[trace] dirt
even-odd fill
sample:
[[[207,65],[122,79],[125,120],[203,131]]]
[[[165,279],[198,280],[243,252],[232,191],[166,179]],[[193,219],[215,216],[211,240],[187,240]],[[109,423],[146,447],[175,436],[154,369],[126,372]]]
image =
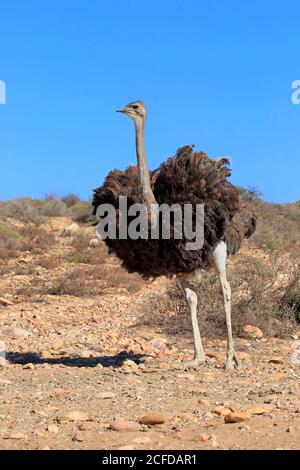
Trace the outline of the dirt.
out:
[[[282,339],[264,337],[259,339],[237,338],[235,342],[242,361],[242,369],[225,372],[224,367],[226,344],[224,339],[203,339],[208,362],[193,370],[181,370],[181,363],[190,358],[192,353],[192,340],[177,336],[167,336],[161,327],[143,324],[143,307],[151,296],[160,295],[169,281],[162,279],[143,285],[139,291],[131,293],[123,289],[108,289],[89,297],[42,294],[27,298],[14,292],[22,286],[35,286],[40,278],[50,283],[54,275],[67,269],[65,263],[53,269],[30,268],[36,257],[31,252],[9,261],[9,271],[0,278],[0,296],[9,302],[0,304],[0,338],[7,359],[0,364],[0,449],[269,449],[300,449],[300,424],[299,365],[291,363],[295,337]],[[46,228],[56,236],[57,244],[52,249],[55,256],[69,251],[68,239],[59,235],[67,220],[53,220]],[[141,418],[153,412],[161,412],[166,418],[163,424],[147,425],[139,423]],[[239,417],[236,422],[226,422],[225,416],[229,413]],[[117,420],[124,429],[114,430],[113,422]],[[26,272],[17,269],[25,264]]]

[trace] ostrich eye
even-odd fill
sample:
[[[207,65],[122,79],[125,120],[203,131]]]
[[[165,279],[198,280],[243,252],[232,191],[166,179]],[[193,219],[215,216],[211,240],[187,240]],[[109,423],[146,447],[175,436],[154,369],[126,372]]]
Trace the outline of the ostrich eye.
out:
[[[138,109],[140,107],[137,105],[133,105],[132,108],[134,109]]]

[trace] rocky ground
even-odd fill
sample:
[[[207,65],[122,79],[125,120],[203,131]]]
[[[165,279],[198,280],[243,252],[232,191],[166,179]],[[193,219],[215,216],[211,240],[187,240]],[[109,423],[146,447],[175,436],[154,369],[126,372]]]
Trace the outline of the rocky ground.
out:
[[[190,339],[167,335],[161,328],[143,323],[143,307],[151,296],[159,296],[166,288],[167,280],[157,280],[151,284],[143,284],[138,291],[122,289],[103,289],[91,296],[58,295],[34,290],[37,286],[51,284],[54,276],[65,275],[66,263],[45,267],[34,264],[42,255],[29,252],[7,262],[8,268],[0,279],[0,339],[3,351],[0,360],[0,449],[299,449],[300,435],[300,404],[299,387],[300,367],[295,360],[296,334],[285,339],[267,338],[256,328],[251,328],[235,341],[242,364],[242,369],[227,372],[223,370],[226,344],[223,339],[203,339],[208,361],[196,370],[181,370],[181,363],[191,357],[192,343]],[[52,249],[55,256],[69,250],[69,238],[62,236],[61,229],[68,221],[57,221],[48,227],[58,241]],[[30,294],[20,288],[31,287]]]

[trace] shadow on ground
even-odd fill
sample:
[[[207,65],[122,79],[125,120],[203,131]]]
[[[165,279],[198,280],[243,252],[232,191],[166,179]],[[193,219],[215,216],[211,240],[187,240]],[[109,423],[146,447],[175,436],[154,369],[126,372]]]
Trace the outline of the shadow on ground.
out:
[[[28,363],[37,364],[47,364],[51,365],[60,364],[69,367],[96,367],[99,363],[104,367],[112,367],[117,368],[122,366],[125,360],[132,360],[138,364],[142,362],[145,356],[132,354],[123,351],[113,356],[103,356],[87,358],[63,356],[52,358],[43,358],[38,353],[32,352],[23,353],[15,352],[7,352],[6,357],[7,361],[11,363],[24,365]]]

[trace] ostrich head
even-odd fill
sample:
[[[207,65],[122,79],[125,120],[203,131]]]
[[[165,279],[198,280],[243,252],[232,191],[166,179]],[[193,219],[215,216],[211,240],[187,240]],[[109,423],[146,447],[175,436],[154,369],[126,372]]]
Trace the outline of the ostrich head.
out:
[[[135,122],[135,124],[143,123],[145,122],[146,114],[146,109],[145,104],[141,101],[135,101],[128,104],[124,107],[120,109],[117,110],[117,112],[120,112],[127,115],[128,116]]]

